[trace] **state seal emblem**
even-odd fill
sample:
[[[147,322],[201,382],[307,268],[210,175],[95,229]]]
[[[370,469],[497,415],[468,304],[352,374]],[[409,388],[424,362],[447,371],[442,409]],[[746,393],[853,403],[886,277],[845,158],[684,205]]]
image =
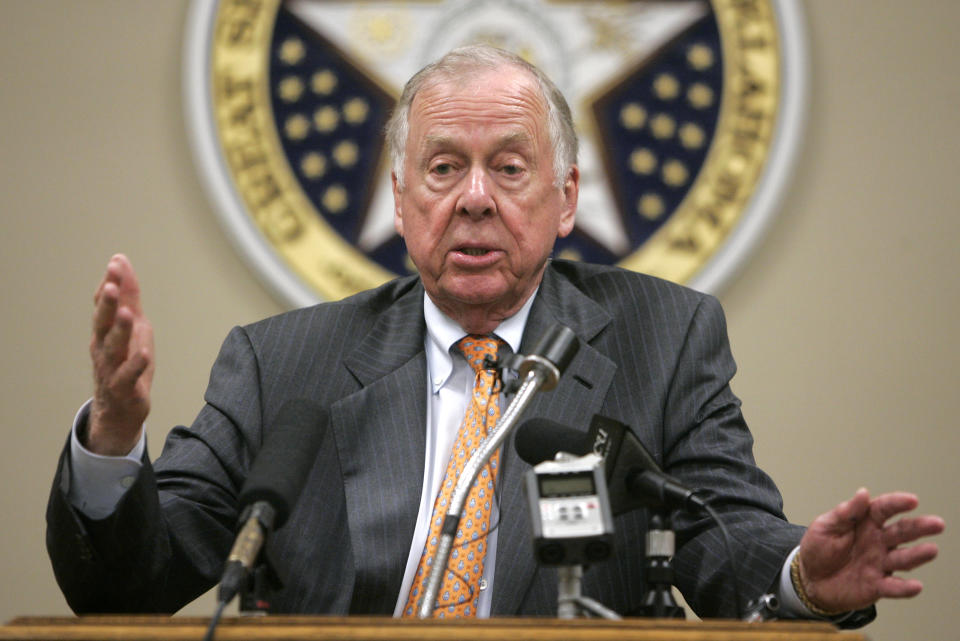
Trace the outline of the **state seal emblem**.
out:
[[[595,1],[553,0],[290,0],[194,0],[187,23],[184,70],[187,119],[197,164],[226,232],[263,281],[289,306],[349,296],[413,269],[392,223],[392,195],[382,130],[405,80],[421,67],[458,45],[482,41],[509,49],[542,68],[568,97],[581,141],[581,190],[575,232],[556,243],[555,256],[616,265],[714,291],[734,272],[769,222],[799,143],[805,88],[805,53],[800,14],[794,0],[645,0]]]

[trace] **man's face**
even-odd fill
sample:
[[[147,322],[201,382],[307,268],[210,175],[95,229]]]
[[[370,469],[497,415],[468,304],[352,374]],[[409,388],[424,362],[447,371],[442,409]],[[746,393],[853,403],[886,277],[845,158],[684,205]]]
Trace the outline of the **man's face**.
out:
[[[556,237],[568,235],[574,226],[579,174],[574,166],[561,189],[554,185],[553,152],[547,131],[547,107],[535,79],[524,71],[510,66],[485,72],[462,83],[443,81],[420,89],[411,106],[401,189],[394,175],[395,225],[421,275],[426,291],[440,308],[469,331],[489,331],[504,318],[517,311],[539,283]],[[482,329],[475,321],[479,313],[494,325]],[[465,316],[474,327],[465,327]]]

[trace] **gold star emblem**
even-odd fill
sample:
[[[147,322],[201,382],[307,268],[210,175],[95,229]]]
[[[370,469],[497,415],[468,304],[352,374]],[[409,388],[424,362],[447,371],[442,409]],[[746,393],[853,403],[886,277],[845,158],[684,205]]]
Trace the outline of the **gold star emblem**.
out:
[[[313,92],[322,95],[328,95],[333,92],[338,82],[337,76],[333,72],[328,69],[324,69],[314,73],[311,78],[311,88]]]
[[[339,166],[343,168],[349,168],[356,164],[359,156],[359,151],[357,146],[353,141],[341,141],[334,149],[332,154],[334,159]]]
[[[350,124],[359,124],[365,121],[369,112],[369,106],[365,99],[359,98],[352,98],[345,103],[343,107],[343,112],[345,121]]]
[[[690,47],[687,52],[687,61],[691,67],[698,71],[703,71],[711,67],[714,63],[714,56],[712,51],[707,45],[698,44]]]
[[[301,159],[301,171],[308,179],[316,179],[321,177],[325,174],[327,162],[325,157],[321,154],[317,152],[309,152]]]
[[[671,100],[676,98],[679,93],[680,87],[679,83],[676,78],[669,74],[659,74],[653,84],[654,91],[660,100]]]
[[[297,76],[288,76],[280,81],[278,88],[278,93],[283,101],[289,103],[296,102],[302,95],[304,88],[302,81]]]
[[[336,129],[339,122],[339,114],[337,110],[330,106],[323,106],[314,113],[314,123],[318,131],[322,133],[328,133]]]
[[[635,102],[631,102],[623,106],[620,113],[620,119],[621,123],[625,128],[633,130],[639,129],[645,124],[647,116],[647,112],[642,106]]]
[[[666,139],[672,137],[675,131],[676,125],[675,120],[667,114],[659,114],[651,119],[650,127],[654,136],[659,139]]]
[[[713,102],[713,91],[706,85],[702,83],[695,83],[688,88],[687,98],[691,105],[698,109],[703,109],[709,107]]]
[[[324,207],[333,214],[339,214],[347,207],[348,201],[348,195],[346,189],[340,185],[331,185],[324,193],[321,200]]]
[[[284,125],[284,132],[287,137],[292,140],[303,140],[309,132],[310,128],[310,123],[308,119],[302,115],[297,114],[288,118]]]
[[[632,171],[638,174],[649,175],[654,171],[657,165],[657,160],[655,154],[649,149],[645,148],[641,148],[633,151],[630,156],[630,166]]]
[[[281,61],[289,65],[294,65],[301,61],[305,55],[305,48],[303,42],[297,38],[289,38],[281,44],[279,51],[279,56]]]
[[[637,207],[638,212],[645,218],[650,220],[654,220],[660,217],[664,213],[665,207],[663,200],[659,195],[651,193],[646,193],[639,199]]]
[[[678,160],[672,159],[664,163],[662,171],[663,179],[666,184],[675,187],[683,185],[688,179],[689,173],[684,164]]]
[[[692,123],[686,123],[680,127],[679,133],[679,137],[683,146],[689,149],[694,149],[702,147],[706,139],[706,135],[702,128]]]

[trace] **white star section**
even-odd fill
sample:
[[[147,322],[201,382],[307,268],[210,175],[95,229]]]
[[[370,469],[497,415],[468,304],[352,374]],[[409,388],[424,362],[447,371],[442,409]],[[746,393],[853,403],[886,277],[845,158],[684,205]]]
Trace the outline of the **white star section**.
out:
[[[706,0],[630,2],[519,0],[428,0],[399,2],[373,1],[365,2],[296,0],[287,6],[299,19],[339,47],[385,89],[398,97],[403,83],[420,68],[454,47],[475,42],[486,42],[513,51],[539,66],[555,81],[570,102],[581,143],[580,152],[581,186],[576,228],[618,256],[630,251],[621,218],[605,177],[599,143],[590,109],[595,99],[619,83],[627,72],[637,67],[709,10]],[[394,235],[389,167],[383,168],[359,242],[361,249],[376,248]]]

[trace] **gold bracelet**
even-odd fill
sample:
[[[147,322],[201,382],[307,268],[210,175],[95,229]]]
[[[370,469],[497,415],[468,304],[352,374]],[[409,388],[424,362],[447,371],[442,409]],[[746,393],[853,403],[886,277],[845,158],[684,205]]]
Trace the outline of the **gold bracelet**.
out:
[[[793,557],[790,567],[791,582],[797,595],[805,607],[814,614],[821,617],[833,617],[844,612],[844,611],[831,612],[816,605],[811,601],[803,586],[800,574],[800,560],[799,551]]]

